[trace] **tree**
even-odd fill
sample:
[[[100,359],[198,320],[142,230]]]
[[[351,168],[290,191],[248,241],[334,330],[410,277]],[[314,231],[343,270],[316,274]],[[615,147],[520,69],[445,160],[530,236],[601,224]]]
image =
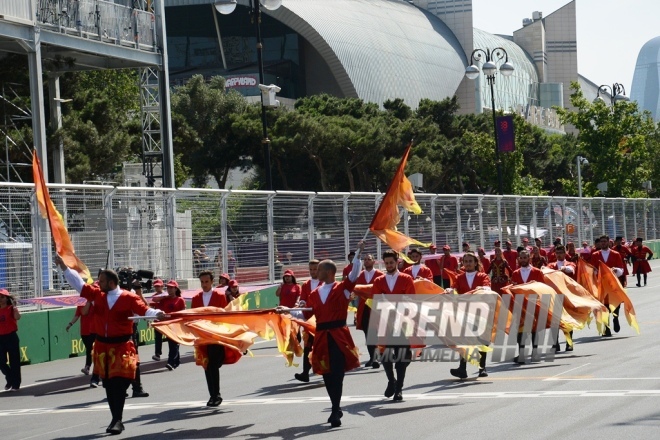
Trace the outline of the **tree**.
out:
[[[207,83],[201,75],[194,75],[187,84],[176,89],[172,95],[172,112],[178,116],[173,117],[173,130],[176,134],[175,153],[181,156],[183,165],[189,168],[196,186],[205,186],[209,176],[214,178],[219,188],[225,188],[230,169],[237,167],[248,169],[250,164],[249,153],[242,148],[237,135],[232,129],[232,125],[237,117],[248,110],[249,105],[241,95],[234,91],[226,92],[224,77],[214,77]]]
[[[578,84],[573,82],[571,101],[576,110],[558,109],[562,123],[574,125],[579,131],[576,155],[582,155],[589,160],[593,179],[584,183],[584,195],[591,196],[598,195],[597,184],[604,181],[608,184],[607,197],[646,197],[641,183],[651,180],[653,159],[658,152],[657,129],[649,113],[640,111],[636,102],[618,102],[611,106],[601,101],[591,103],[584,96]]]

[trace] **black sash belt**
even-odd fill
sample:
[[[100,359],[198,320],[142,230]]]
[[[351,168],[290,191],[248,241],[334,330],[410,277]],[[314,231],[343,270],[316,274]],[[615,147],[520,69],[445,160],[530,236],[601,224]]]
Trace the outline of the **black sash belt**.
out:
[[[341,328],[346,326],[346,321],[344,320],[335,320],[337,321],[332,321],[321,323],[317,323],[316,328],[318,330],[328,330],[337,328]]]
[[[129,341],[130,340],[131,340],[132,335],[123,335],[125,336],[107,337],[98,336],[97,335],[96,340],[103,343],[114,344],[124,343]]]

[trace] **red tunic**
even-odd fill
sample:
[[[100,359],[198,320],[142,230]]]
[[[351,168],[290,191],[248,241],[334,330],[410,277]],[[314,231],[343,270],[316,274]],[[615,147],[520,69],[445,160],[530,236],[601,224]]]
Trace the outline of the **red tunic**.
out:
[[[612,249],[620,253],[622,258],[625,262],[626,259],[632,255],[632,253],[630,249],[626,246],[622,245],[615,245]],[[623,276],[628,276],[629,272],[627,268],[627,264],[624,264],[623,270],[624,270]]]
[[[483,257],[479,257],[482,267],[481,272],[488,274],[490,270],[490,268],[491,260],[484,256]]]
[[[430,259],[425,262],[426,266],[430,269],[433,275],[434,276],[438,276],[442,275],[442,269],[440,265],[440,260],[438,259]]]
[[[399,272],[393,288],[390,291],[387,281],[387,275],[384,274],[376,278],[372,282],[372,294],[415,294],[414,281],[412,277],[404,273]]]
[[[499,260],[495,259],[491,263],[490,270],[492,277],[491,281],[493,290],[501,294],[501,288],[509,284],[511,272],[510,268],[507,261],[503,259]]]
[[[90,307],[87,315],[82,315],[82,310],[84,309],[85,305],[81,306],[77,306],[74,316],[78,316],[80,319],[80,335],[85,336],[89,335],[95,332],[94,325],[94,318],[93,320],[94,309],[93,305]]]
[[[438,260],[438,264],[441,269],[446,269],[450,270],[454,272],[458,272],[459,266],[458,260],[455,256],[451,256],[447,257],[444,255]],[[442,270],[443,279],[448,280],[444,274],[444,270]]]
[[[0,335],[7,335],[18,331],[17,321],[14,318],[14,306],[8,306],[6,307],[0,308]],[[6,363],[6,358],[1,361]]]
[[[466,293],[475,289],[481,286],[490,286],[491,284],[490,280],[487,274],[482,272],[476,272],[471,286],[469,283],[467,277],[467,273],[463,272],[457,277],[456,291],[460,294]]]
[[[206,346],[202,345],[194,346],[194,356],[196,364],[206,369],[208,365],[208,352]],[[223,308],[227,307],[228,303],[225,293],[217,289],[213,289],[208,306]],[[234,350],[225,350],[225,358],[223,364],[231,364],[236,363],[242,355]],[[199,291],[192,299],[191,304],[191,308],[204,307],[203,296],[203,291]]]
[[[212,292],[211,298],[208,305],[210,307],[218,307],[223,308],[227,307],[228,303],[226,296],[224,293],[217,289],[214,289]],[[196,308],[205,306],[203,302],[203,291],[201,291],[192,298],[191,303],[191,308]]]
[[[433,274],[431,270],[424,264],[414,265],[409,267],[404,270],[404,273],[409,275],[415,279],[419,277],[425,278],[429,280],[429,281],[433,281]],[[417,277],[413,276],[413,269],[418,265]]]
[[[183,310],[187,307],[183,298],[174,296],[176,297],[168,297],[164,298],[157,304],[156,308],[166,313],[171,313]]]
[[[572,279],[577,281],[577,266],[573,263],[569,261],[565,260],[563,262],[563,266],[561,267],[570,267],[574,270],[572,274],[563,273]],[[555,270],[559,270],[557,261],[550,263],[546,266],[550,269]]]
[[[284,307],[293,308],[296,304],[301,294],[301,289],[299,285],[294,283],[289,284],[283,283],[280,288],[279,305]]]
[[[308,302],[310,294],[314,289],[311,288],[311,284],[312,280],[310,279],[303,283],[301,287],[300,300],[305,302],[306,303]],[[324,284],[320,281],[316,287],[318,287]]]
[[[639,268],[641,274],[645,274],[651,272],[651,268],[649,262],[648,264],[647,258],[653,257],[653,252],[646,246],[638,247],[640,246],[632,246],[631,249],[631,253],[635,260],[633,264],[633,274],[636,274]]]
[[[83,285],[80,296],[95,304],[94,318],[97,322],[97,334],[102,338],[129,338],[123,342],[104,342],[98,339],[95,341],[93,354],[94,373],[105,379],[116,377],[123,377],[133,380],[139,359],[131,337],[133,333],[133,321],[128,318],[137,315],[144,316],[149,309],[139,296],[134,293],[122,290],[112,308],[110,308],[107,299],[107,294],[94,285]]]
[[[613,268],[617,268],[624,269],[624,264],[620,254],[616,251],[612,250],[609,251],[609,255],[607,261],[605,261],[601,250],[591,253],[590,263],[598,269],[598,262],[603,261],[608,267]]]
[[[543,273],[539,268],[532,267],[527,280],[523,280],[521,272],[522,269],[518,269],[514,271],[510,281],[515,285],[535,281],[540,282],[544,282],[544,278]]]
[[[359,299],[357,310],[356,325],[356,329],[361,330],[367,330],[362,327],[362,321],[366,306],[366,300],[360,296]],[[366,278],[366,272],[367,271],[363,270],[358,277],[355,284],[369,284],[384,273],[374,268],[372,276],[368,281]]]
[[[503,250],[502,252],[504,260],[505,258],[511,270],[515,271],[518,267],[517,264],[518,252],[514,250]]]
[[[347,279],[333,284],[325,303],[322,303],[318,287],[310,295],[307,306],[313,309],[312,313],[316,318],[316,331],[313,349],[310,355],[314,372],[319,375],[330,373],[330,365],[328,335],[332,336],[334,341],[345,357],[345,372],[360,367],[359,353],[351,337],[349,329],[345,324],[347,317],[350,300],[345,294],[345,290],[352,291],[356,284]],[[329,323],[335,321],[344,321],[344,326],[328,329],[319,329],[320,324]]]
[[[352,269],[353,265],[353,263],[349,263],[348,265],[343,268],[342,273],[342,278],[346,278],[350,273]]]

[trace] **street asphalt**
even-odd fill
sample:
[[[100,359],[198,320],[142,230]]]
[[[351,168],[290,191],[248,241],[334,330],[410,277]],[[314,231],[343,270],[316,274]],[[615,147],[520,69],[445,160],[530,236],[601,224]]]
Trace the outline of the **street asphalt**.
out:
[[[660,351],[660,263],[656,260],[647,286],[638,289],[630,276],[628,292],[636,309],[641,332],[638,336],[622,317],[622,330],[611,338],[598,337],[594,326],[575,333],[575,351],[558,353],[554,362],[529,363],[521,366],[510,362],[489,364],[489,378],[476,379],[476,368],[469,365],[470,378],[462,382],[450,376],[449,371],[456,363],[415,362],[409,367],[401,403],[382,396],[387,382],[383,370],[361,368],[348,373],[344,382],[342,427],[332,429],[327,422],[330,404],[321,377],[313,376],[309,384],[298,382],[292,376],[302,368],[286,368],[272,341],[259,341],[252,348],[253,356],[245,356],[236,364],[221,367],[221,390],[224,401],[218,408],[206,408],[208,397],[203,370],[194,364],[191,347],[182,347],[182,365],[174,371],[165,370],[165,361],[152,362],[153,346],[140,347],[143,384],[150,396],[146,398],[127,398],[124,414],[125,432],[117,437],[149,440],[216,438],[246,439],[342,438],[381,439],[561,439],[596,438],[601,439],[660,438]],[[0,439],[77,439],[107,437],[105,430],[111,419],[103,388],[89,388],[89,377],[80,373],[85,358],[70,359],[22,367],[23,384],[19,393],[0,392]],[[356,343],[366,353],[363,333],[351,328]]]

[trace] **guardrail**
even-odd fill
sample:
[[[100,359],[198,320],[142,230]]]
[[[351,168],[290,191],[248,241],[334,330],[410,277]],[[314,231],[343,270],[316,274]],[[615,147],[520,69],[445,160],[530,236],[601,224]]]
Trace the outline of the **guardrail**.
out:
[[[81,185],[49,185],[53,200],[65,219],[77,253],[93,272],[104,267],[129,267],[154,271],[157,276],[182,280],[194,278],[202,268],[232,274],[241,283],[269,283],[279,280],[284,269],[291,268],[300,276],[305,276],[307,260],[330,258],[344,266],[347,252],[364,236],[382,197],[381,193],[336,193],[247,191],[198,189],[167,189]],[[590,242],[602,234],[621,235],[629,239],[639,236],[647,240],[660,239],[660,199],[628,199],[417,194],[417,199],[423,211],[422,215],[403,215],[399,228],[422,242],[451,246],[454,251],[460,251],[462,241],[491,250],[494,240],[511,240],[515,247],[526,237],[541,237],[546,247],[551,246],[554,237],[560,236],[564,242],[573,241],[578,247],[583,240]],[[38,214],[31,184],[0,183],[0,285],[23,298],[44,296],[63,287],[62,276],[52,263],[52,245],[47,224]],[[379,256],[384,249],[380,242],[371,238],[367,244],[366,252]]]

